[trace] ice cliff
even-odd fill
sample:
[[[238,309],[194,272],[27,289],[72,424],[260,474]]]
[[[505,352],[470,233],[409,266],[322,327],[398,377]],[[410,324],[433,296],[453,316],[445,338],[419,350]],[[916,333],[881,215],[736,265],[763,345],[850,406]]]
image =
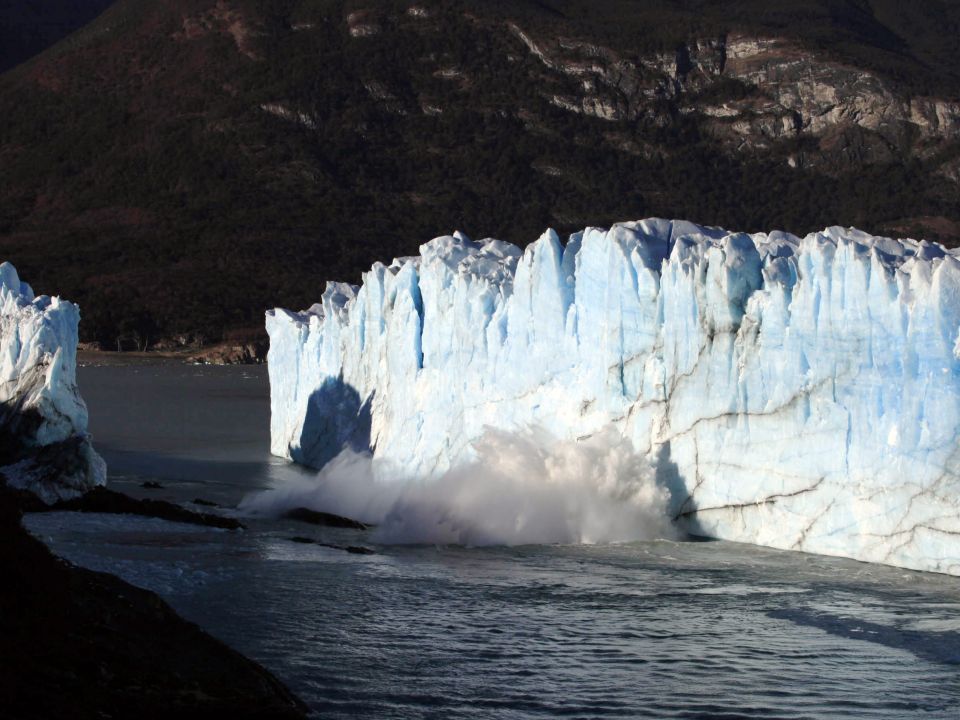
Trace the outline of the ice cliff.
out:
[[[94,486],[104,484],[106,475],[105,464],[92,448],[87,433],[87,409],[77,390],[75,375],[79,314],[77,306],[56,297],[35,297],[29,285],[21,282],[13,266],[7,262],[0,264],[0,475],[13,487],[31,490],[47,502],[74,496]]]
[[[575,442],[613,427],[656,464],[659,480],[670,489],[673,518],[695,534],[960,575],[960,334],[960,264],[957,253],[924,241],[895,240],[835,227],[800,238],[782,232],[743,234],[676,221],[652,219],[575,233],[564,246],[552,230],[524,250],[498,240],[474,242],[459,234],[435,239],[420,247],[420,256],[374,265],[360,287],[330,282],[318,304],[302,314],[280,309],[268,313],[272,452],[319,468],[346,446],[372,449],[378,476],[429,478],[472,456],[472,445],[487,425],[507,431],[536,427]]]

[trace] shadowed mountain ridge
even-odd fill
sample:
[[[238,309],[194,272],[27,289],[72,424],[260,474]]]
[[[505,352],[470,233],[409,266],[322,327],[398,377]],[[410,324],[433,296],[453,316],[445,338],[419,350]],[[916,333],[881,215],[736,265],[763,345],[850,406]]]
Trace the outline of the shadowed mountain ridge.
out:
[[[752,231],[780,228],[801,234],[832,224],[856,225],[868,231],[955,241],[960,235],[960,64],[950,42],[960,30],[960,3],[848,0],[711,2],[707,0],[490,2],[452,0],[363,3],[323,0],[119,0],[91,24],[0,78],[0,160],[0,254],[34,278],[36,290],[75,298],[83,309],[82,337],[112,346],[212,341],[243,327],[260,327],[263,309],[276,305],[307,307],[319,297],[327,278],[354,281],[374,260],[415,253],[420,243],[455,228],[525,244],[550,225],[562,232],[655,214]]]

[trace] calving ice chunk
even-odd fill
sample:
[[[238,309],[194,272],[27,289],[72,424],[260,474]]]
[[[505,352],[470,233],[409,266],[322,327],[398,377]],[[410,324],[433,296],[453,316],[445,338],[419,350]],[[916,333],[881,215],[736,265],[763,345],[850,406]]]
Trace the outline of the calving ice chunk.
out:
[[[29,285],[21,282],[13,265],[5,262],[0,265],[0,477],[11,486],[31,490],[47,502],[74,496],[106,481],[106,465],[92,448],[87,433],[87,409],[78,392],[75,378],[79,315],[76,305],[55,297],[35,296]]]
[[[303,313],[269,311],[272,451],[301,463],[321,467],[346,447],[371,450],[374,472],[384,483],[397,478],[431,479],[475,458],[474,444],[488,428],[521,432],[533,427],[559,440],[579,441],[612,428],[655,464],[658,481],[669,490],[671,516],[695,534],[960,574],[960,451],[960,264],[954,252],[924,241],[888,239],[836,227],[800,238],[781,232],[745,234],[678,221],[651,219],[573,234],[564,246],[552,230],[524,250],[498,240],[473,241],[458,233],[422,245],[420,256],[372,266],[359,287],[330,283],[318,305]]]

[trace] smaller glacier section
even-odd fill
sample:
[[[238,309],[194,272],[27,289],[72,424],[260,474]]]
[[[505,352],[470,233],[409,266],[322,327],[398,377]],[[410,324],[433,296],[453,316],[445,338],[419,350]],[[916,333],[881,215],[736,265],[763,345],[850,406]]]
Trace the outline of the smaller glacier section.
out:
[[[106,465],[92,447],[87,432],[87,410],[76,385],[76,353],[78,338],[79,311],[74,304],[55,297],[35,296],[29,285],[21,282],[15,269],[9,262],[0,263],[0,476],[9,486],[31,491],[48,503],[75,496],[106,481]]]
[[[533,427],[561,440],[580,441],[614,429],[655,465],[659,482],[670,490],[670,514],[682,527],[700,535],[960,575],[960,263],[956,252],[925,241],[895,240],[835,226],[802,238],[781,232],[746,234],[679,221],[651,219],[576,232],[564,245],[552,230],[524,250],[498,240],[473,241],[459,233],[421,245],[419,256],[372,266],[359,287],[329,282],[320,303],[301,313],[279,309],[268,312],[272,453],[320,468],[346,448],[371,451],[374,472],[382,481],[435,478],[476,456],[475,444],[488,428],[517,433]]]

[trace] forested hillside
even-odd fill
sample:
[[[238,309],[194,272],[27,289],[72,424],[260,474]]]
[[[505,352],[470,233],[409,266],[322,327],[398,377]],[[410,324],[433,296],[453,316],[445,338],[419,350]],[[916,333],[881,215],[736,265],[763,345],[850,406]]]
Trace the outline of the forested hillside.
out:
[[[453,229],[525,244],[550,225],[562,231],[658,214],[751,231],[781,228],[800,234],[832,224],[856,225],[868,231],[955,241],[960,235],[960,68],[953,42],[960,34],[960,2],[900,3],[889,0],[814,0],[810,2],[567,0],[532,2],[441,0],[374,3],[314,0],[120,0],[87,27],[0,78],[0,252],[43,292],[63,294],[82,305],[84,339],[115,345],[166,339],[213,341],[236,328],[259,327],[266,307],[307,306],[318,299],[327,278],[356,281],[373,260],[414,253],[420,243]]]

